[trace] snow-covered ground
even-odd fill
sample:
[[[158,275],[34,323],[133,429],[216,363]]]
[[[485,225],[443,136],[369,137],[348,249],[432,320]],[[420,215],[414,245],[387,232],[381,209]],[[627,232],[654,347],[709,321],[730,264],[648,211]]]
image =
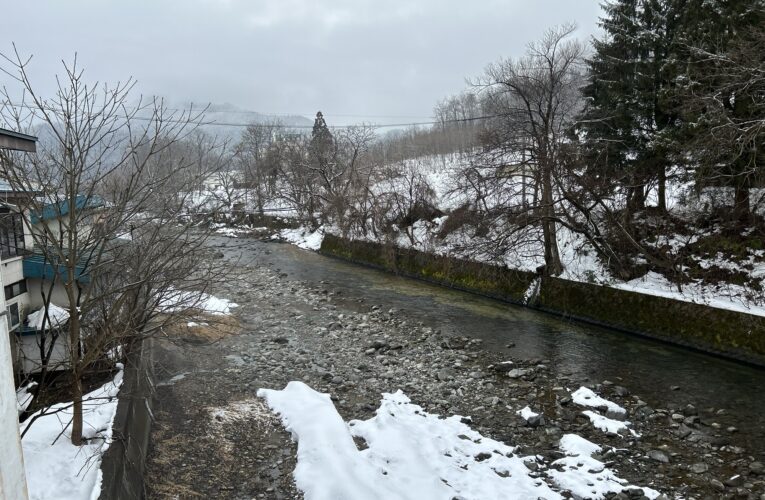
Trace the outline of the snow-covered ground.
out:
[[[297,229],[284,229],[279,232],[278,237],[283,240],[302,248],[316,251],[320,249],[324,236],[324,229],[319,229],[315,231],[311,231],[305,228],[301,228]]]
[[[170,312],[188,309],[196,309],[202,312],[217,315],[227,315],[231,314],[231,309],[239,305],[227,299],[220,298],[203,292],[172,290],[161,300],[160,307],[164,310]]]
[[[365,421],[356,420],[346,423],[338,413],[329,395],[317,392],[301,382],[292,381],[282,391],[262,389],[257,392],[280,417],[284,426],[298,443],[298,461],[294,474],[297,486],[304,492],[306,500],[371,500],[410,499],[414,500],[443,499],[481,500],[515,498],[562,499],[561,490],[567,490],[582,498],[601,499],[608,492],[619,492],[630,487],[602,462],[591,456],[604,450],[600,446],[574,434],[564,435],[558,444],[565,457],[545,465],[538,456],[520,456],[514,447],[481,435],[467,425],[468,419],[456,415],[445,418],[426,412],[399,391],[383,395],[380,407],[373,418]],[[656,498],[660,493],[649,488],[641,488],[648,498]],[[534,474],[526,464],[531,462],[539,472]],[[519,411],[530,416],[532,410],[525,408]]]
[[[112,436],[112,426],[117,407],[117,395],[122,382],[123,373],[121,369],[111,381],[83,397],[83,436],[86,443],[78,447],[71,443],[70,427],[72,415],[71,402],[57,404],[45,410],[47,414],[33,421],[36,413],[20,425],[22,432],[28,425],[32,425],[22,440],[23,455],[30,500],[96,500],[100,495],[102,479],[100,467],[103,453],[108,449]]]

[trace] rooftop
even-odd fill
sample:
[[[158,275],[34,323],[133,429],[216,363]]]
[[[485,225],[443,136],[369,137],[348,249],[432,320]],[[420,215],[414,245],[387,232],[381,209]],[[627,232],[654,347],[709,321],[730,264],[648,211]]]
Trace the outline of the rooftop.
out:
[[[29,152],[36,152],[36,145],[37,137],[0,128],[0,148],[5,149],[17,150]]]

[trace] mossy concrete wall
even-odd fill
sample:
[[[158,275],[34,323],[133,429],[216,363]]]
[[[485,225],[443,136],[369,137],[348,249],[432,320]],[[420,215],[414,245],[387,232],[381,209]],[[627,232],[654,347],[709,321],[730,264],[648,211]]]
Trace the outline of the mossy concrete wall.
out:
[[[363,241],[352,241],[332,235],[326,235],[320,248],[321,253],[392,272],[405,276],[420,279],[442,285],[518,304],[522,303],[524,294],[536,276],[532,273],[512,270],[496,266],[465,260],[435,255],[415,250],[399,248],[395,246]]]
[[[672,299],[546,276],[542,280],[538,295],[530,307],[561,316],[642,335],[760,365],[765,365],[765,318]],[[513,270],[497,266],[430,254],[423,252],[370,242],[354,241],[326,234],[320,253],[407,276],[522,305],[524,295],[536,277],[533,273]]]
[[[597,285],[570,281],[552,277],[544,277],[536,307],[573,318],[597,322],[604,325],[652,337],[757,364],[765,365],[765,317],[710,307],[704,305]]]

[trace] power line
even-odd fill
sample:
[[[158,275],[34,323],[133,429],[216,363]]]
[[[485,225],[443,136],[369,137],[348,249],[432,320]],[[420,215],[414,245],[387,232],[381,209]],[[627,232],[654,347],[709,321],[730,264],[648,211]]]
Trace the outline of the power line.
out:
[[[163,120],[166,123],[175,123],[179,124],[190,123],[201,126],[211,126],[240,127],[244,128],[252,126],[256,127],[260,126],[267,127],[290,129],[312,129],[314,125],[295,125],[277,124],[224,122],[210,121],[196,121],[190,122],[186,120],[176,120],[171,118]],[[369,127],[376,129],[384,128],[401,127],[428,126],[452,123],[466,123],[500,117],[503,115],[483,115],[482,116],[457,119],[438,120],[387,124],[368,124]],[[4,104],[14,107],[33,110],[40,108],[28,104],[7,102]],[[156,118],[137,116],[132,116],[131,119],[143,121],[152,121]],[[331,129],[348,129],[357,127],[360,125],[346,125],[342,126],[330,126]],[[186,109],[168,108],[163,109],[170,111],[190,111]],[[209,111],[209,113],[215,113],[215,111]],[[286,115],[289,116],[300,116],[298,115]],[[131,111],[137,111],[136,108]],[[256,112],[249,112],[254,113],[261,114]]]

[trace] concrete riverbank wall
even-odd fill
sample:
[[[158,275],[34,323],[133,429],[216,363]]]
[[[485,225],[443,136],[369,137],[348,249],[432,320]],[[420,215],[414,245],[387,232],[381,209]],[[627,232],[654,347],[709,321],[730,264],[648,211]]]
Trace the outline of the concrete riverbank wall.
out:
[[[703,305],[592,284],[578,282],[552,277],[538,277],[533,273],[443,256],[371,242],[350,240],[327,234],[320,250],[322,254],[394,273],[536,309],[565,318],[611,328],[653,338],[765,367],[765,317],[715,308]]]

